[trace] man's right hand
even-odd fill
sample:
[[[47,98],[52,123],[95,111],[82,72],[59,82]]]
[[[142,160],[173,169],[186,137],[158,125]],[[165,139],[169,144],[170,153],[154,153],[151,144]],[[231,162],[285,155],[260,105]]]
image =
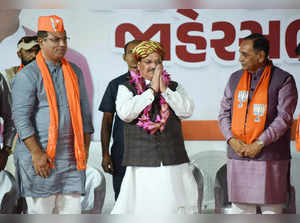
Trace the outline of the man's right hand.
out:
[[[244,153],[246,150],[247,145],[242,141],[236,138],[231,138],[228,142],[229,144],[233,149],[240,157],[244,157]]]
[[[49,163],[51,162],[51,160],[48,155],[44,152],[40,151],[36,151],[31,154],[32,156],[32,161],[34,168],[35,172],[40,176],[46,178],[48,177],[51,171]]]
[[[110,174],[113,174],[114,171],[113,166],[110,155],[109,154],[105,154],[104,156],[103,154],[102,161],[102,167],[104,171]]]
[[[160,90],[160,80],[163,69],[162,70],[162,65],[157,65],[154,71],[154,73],[153,77],[151,81],[151,86],[154,90],[155,92],[159,92]]]

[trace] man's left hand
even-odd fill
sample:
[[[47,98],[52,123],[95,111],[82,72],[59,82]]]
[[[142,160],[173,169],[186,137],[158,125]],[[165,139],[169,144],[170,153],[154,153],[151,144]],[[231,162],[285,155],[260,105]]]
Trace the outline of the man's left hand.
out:
[[[265,145],[260,144],[256,141],[246,147],[246,150],[244,154],[246,157],[255,158],[262,150],[264,146]]]
[[[162,76],[163,71],[163,67],[162,63],[158,65],[157,64],[156,70],[159,74],[160,92],[165,92],[167,87],[164,82]]]

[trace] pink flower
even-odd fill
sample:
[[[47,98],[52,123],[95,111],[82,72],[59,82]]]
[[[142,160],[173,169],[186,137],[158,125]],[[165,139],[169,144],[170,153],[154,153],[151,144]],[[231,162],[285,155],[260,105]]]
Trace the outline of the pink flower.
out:
[[[150,120],[150,113],[152,106],[152,104],[148,105],[143,111],[142,115],[138,118],[138,121],[136,125],[142,128],[147,131],[151,134],[153,134],[159,130],[162,131],[164,130],[166,122],[168,118],[170,113],[169,111],[169,107],[165,99],[160,95],[160,101],[159,99],[160,107],[160,115],[157,115],[154,122]],[[145,79],[144,79],[138,71],[139,70],[134,70],[136,71],[130,71],[130,83],[134,85],[138,95],[142,94],[146,89]],[[164,70],[162,74],[162,78],[167,87],[168,86],[170,82],[170,75]]]

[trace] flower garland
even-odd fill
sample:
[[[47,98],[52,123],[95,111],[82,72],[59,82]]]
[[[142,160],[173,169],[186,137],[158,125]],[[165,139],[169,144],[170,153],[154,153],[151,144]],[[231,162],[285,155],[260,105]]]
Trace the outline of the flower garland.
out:
[[[154,123],[150,118],[150,112],[152,107],[152,103],[146,107],[143,111],[142,115],[138,118],[137,126],[141,127],[152,135],[153,134],[159,130],[160,130],[161,133],[164,129],[168,118],[170,113],[168,104],[161,94],[159,96],[160,112],[156,117]],[[141,74],[135,71],[131,71],[130,74],[131,80],[130,78],[130,83],[134,84],[138,95],[142,94],[146,89],[145,79],[141,76]],[[164,70],[162,74],[162,79],[166,86],[169,86],[170,81],[170,77],[168,73]]]

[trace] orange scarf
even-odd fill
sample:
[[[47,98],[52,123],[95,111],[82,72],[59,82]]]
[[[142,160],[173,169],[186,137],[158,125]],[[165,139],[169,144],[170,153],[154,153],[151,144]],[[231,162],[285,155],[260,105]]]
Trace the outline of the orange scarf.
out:
[[[299,114],[297,122],[296,133],[296,140],[295,138],[296,144],[296,150],[299,151],[300,151],[300,136],[299,132],[300,118],[300,114]]]
[[[18,73],[20,71],[25,67],[23,66],[25,65],[21,64],[18,69],[17,72]]]
[[[84,146],[83,126],[82,121],[81,111],[80,104],[80,95],[77,77],[69,63],[63,58],[61,61],[67,96],[70,112],[74,135],[74,143],[75,155],[77,163],[77,169],[82,170],[86,169],[86,156]],[[42,75],[44,85],[46,93],[50,111],[50,121],[48,133],[48,143],[46,152],[52,161],[51,164],[51,168],[55,167],[53,165],[56,152],[56,147],[58,136],[58,119],[59,121],[58,113],[56,97],[52,79],[47,66],[41,52],[40,51],[36,57],[37,63]]]
[[[251,75],[246,71],[244,71],[241,78],[235,91],[233,108],[232,123],[232,132],[235,137],[243,141],[244,143],[249,144],[253,143],[260,135],[264,130],[267,112],[268,100],[268,91],[269,83],[271,75],[271,64],[267,64],[253,94],[253,96],[248,107],[248,95],[250,88]]]

